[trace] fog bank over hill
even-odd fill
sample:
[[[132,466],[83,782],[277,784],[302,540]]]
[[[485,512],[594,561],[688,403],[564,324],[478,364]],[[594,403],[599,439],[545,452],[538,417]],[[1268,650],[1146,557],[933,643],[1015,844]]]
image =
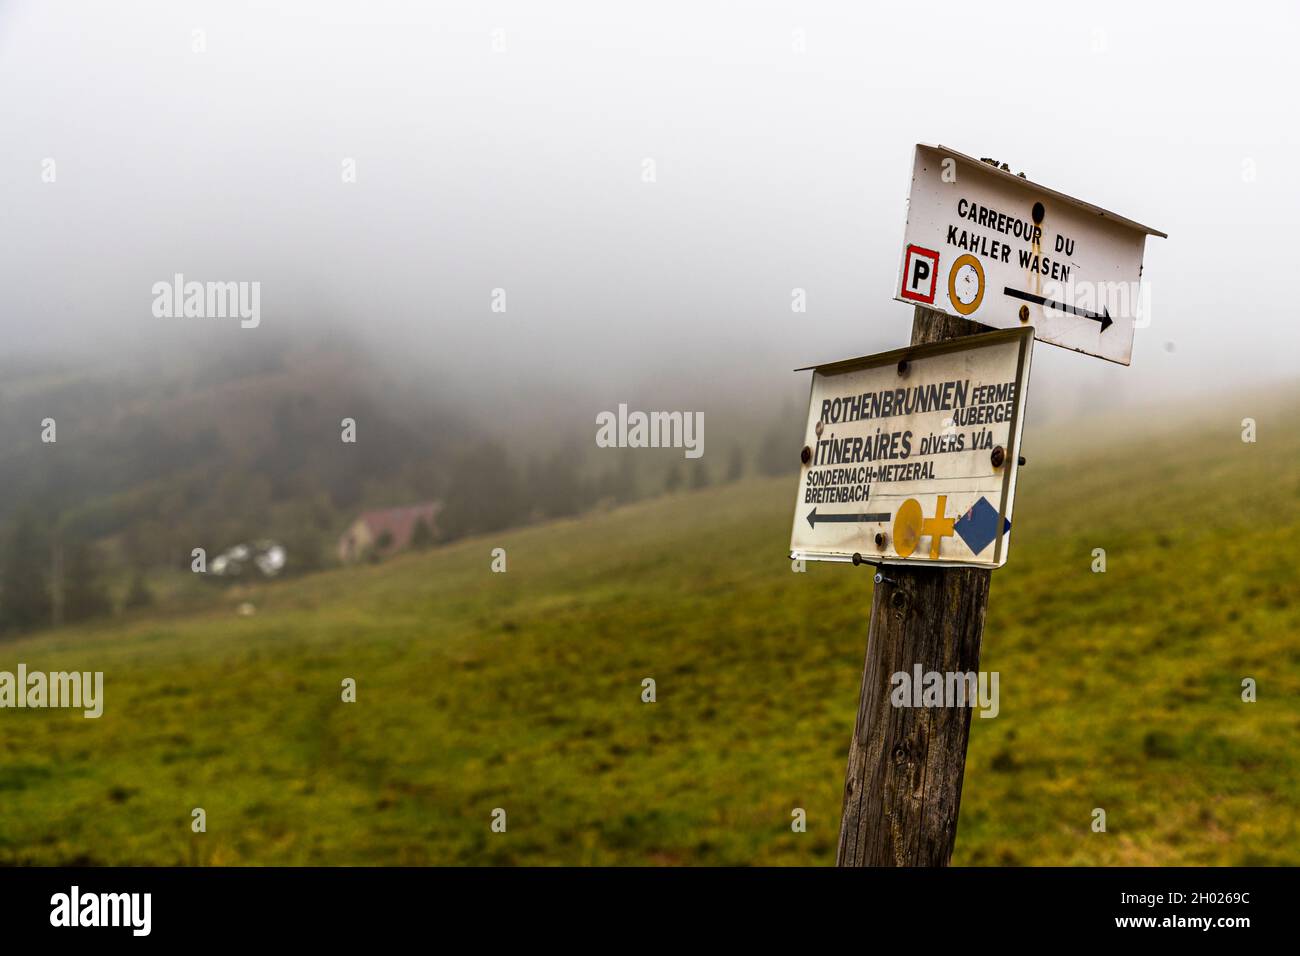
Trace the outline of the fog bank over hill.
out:
[[[918,41],[907,10],[663,4],[635,23],[597,3],[412,6],[297,2],[264,9],[232,4],[155,2],[129,23],[105,5],[14,2],[0,8],[0,109],[7,121],[0,163],[7,245],[0,263],[0,341],[6,354],[74,354],[97,363],[233,344],[255,351],[279,335],[303,345],[339,331],[498,418],[528,414],[542,395],[577,411],[620,401],[683,409],[717,394],[758,410],[804,388],[793,367],[905,345],[912,311],[893,300],[912,145],[924,140],[999,158],[1042,182],[1168,231],[1146,247],[1154,321],[1138,333],[1132,369],[1040,345],[1035,356],[1033,414],[1050,416],[1292,376],[1300,333],[1259,264],[1261,251],[1285,248],[1287,221],[1275,202],[1297,145],[1295,124],[1281,123],[1298,11],[1289,3],[1234,21],[1191,9],[1181,16],[1121,3],[1090,6],[1087,14],[1025,5],[1026,16],[979,19]],[[261,322],[154,316],[152,287],[179,274],[197,281],[260,282]],[[964,18],[964,7],[941,4],[932,17]],[[972,82],[972,50],[981,50],[980,82]],[[806,312],[792,311],[794,289],[806,295]]]

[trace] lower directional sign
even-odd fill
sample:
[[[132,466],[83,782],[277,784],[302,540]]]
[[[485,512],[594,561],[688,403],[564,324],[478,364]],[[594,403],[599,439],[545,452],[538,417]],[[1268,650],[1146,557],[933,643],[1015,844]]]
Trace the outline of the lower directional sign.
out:
[[[815,560],[1000,567],[1008,557],[1012,510],[1034,329],[1027,328],[982,334],[815,367],[790,549],[792,557]]]

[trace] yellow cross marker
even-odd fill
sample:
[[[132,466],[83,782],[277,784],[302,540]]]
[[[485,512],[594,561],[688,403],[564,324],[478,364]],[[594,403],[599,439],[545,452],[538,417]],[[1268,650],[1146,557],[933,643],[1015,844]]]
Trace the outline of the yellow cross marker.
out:
[[[937,495],[936,517],[932,519],[928,518],[922,520],[920,535],[931,535],[931,542],[930,559],[937,559],[939,555],[941,537],[953,536],[955,518],[949,518],[945,516],[946,508],[946,495]]]

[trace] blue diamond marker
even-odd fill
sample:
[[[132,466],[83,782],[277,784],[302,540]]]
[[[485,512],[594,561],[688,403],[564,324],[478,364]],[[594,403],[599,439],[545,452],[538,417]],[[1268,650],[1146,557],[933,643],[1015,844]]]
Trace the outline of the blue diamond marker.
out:
[[[981,497],[972,507],[955,522],[954,529],[974,554],[979,555],[996,538],[998,512],[985,497]],[[1011,528],[1010,519],[1004,519],[1005,523],[1003,530],[1004,535]]]

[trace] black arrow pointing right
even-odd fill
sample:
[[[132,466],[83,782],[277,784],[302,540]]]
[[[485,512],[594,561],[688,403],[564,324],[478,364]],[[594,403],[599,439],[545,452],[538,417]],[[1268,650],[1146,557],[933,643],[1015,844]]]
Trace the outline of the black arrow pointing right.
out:
[[[1004,287],[1004,294],[1012,297],[1042,305],[1055,310],[1074,314],[1101,323],[1101,333],[1113,325],[1113,320],[1109,317],[1108,308],[1104,307],[1101,314],[1082,309],[1009,287]]]

